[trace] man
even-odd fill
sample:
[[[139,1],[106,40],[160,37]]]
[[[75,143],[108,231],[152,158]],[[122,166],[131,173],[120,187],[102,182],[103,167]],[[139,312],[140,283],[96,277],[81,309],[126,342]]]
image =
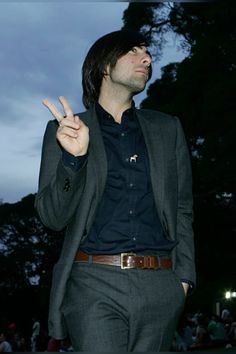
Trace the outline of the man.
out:
[[[184,304],[189,285],[194,287],[195,279],[192,222],[192,207],[191,174],[188,151],[182,130],[178,119],[156,111],[139,110],[134,107],[133,96],[142,91],[151,75],[151,57],[147,49],[147,44],[143,36],[133,31],[116,31],[102,37],[90,48],[83,65],[83,102],[88,111],[74,115],[65,97],[58,97],[65,111],[62,115],[48,99],[43,101],[56,119],[49,122],[44,137],[39,185],[36,206],[43,223],[52,229],[59,230],[66,228],[64,242],[60,258],[54,270],[50,302],[49,325],[49,334],[58,339],[65,337],[68,331],[75,351],[165,351],[170,348],[176,325]]]

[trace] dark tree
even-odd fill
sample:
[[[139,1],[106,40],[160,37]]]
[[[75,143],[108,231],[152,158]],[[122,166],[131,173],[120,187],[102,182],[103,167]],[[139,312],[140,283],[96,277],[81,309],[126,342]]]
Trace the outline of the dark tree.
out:
[[[53,266],[58,257],[63,239],[63,232],[54,232],[44,227],[38,217],[34,208],[34,195],[29,195],[17,203],[13,204],[3,203],[0,207],[0,302],[5,305],[1,307],[1,315],[18,322],[24,331],[31,322],[31,319],[35,313],[40,317],[42,323],[46,328],[49,296]]]

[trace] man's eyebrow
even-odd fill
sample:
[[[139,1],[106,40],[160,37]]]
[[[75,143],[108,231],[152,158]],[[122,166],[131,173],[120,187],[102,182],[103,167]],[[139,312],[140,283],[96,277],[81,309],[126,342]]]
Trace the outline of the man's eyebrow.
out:
[[[152,59],[152,56],[150,52],[147,48],[147,45],[144,43],[142,43],[136,46],[140,48],[145,47],[146,48],[146,52]]]

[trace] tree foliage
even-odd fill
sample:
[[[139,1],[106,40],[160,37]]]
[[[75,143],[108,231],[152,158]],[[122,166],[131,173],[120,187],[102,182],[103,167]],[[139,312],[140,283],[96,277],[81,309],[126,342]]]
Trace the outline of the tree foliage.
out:
[[[166,43],[165,34],[170,28],[170,20],[168,15],[169,11],[169,6],[161,2],[156,3],[130,3],[128,7],[124,12],[123,17],[123,21],[124,25],[121,29],[131,29],[139,32],[145,35],[147,42],[149,42],[151,46],[151,51],[154,58],[157,59],[161,56],[164,44]]]
[[[50,230],[43,226],[36,213],[34,206],[35,195],[29,195],[16,204],[3,203],[0,207],[0,301],[4,306],[1,311],[1,316],[5,315],[11,318],[18,319],[22,326],[27,325],[31,320],[31,316],[37,313],[46,322],[51,279],[53,266],[58,257],[63,239],[63,233]]]
[[[236,185],[235,181],[236,171],[235,159],[236,149],[235,137],[236,129],[236,106],[234,97],[236,89],[236,28],[235,24],[236,8],[235,3],[206,3],[202,4],[190,3],[185,4],[175,3],[170,15],[171,23],[174,31],[182,35],[190,47],[190,54],[183,62],[170,64],[162,69],[162,77],[149,87],[147,98],[142,102],[142,107],[154,108],[180,117],[186,131],[196,167],[196,177],[200,171],[198,183],[194,185],[200,189],[205,188],[205,192],[209,195],[210,190],[214,196],[222,196],[224,192],[236,194]],[[204,181],[200,178],[204,174]]]

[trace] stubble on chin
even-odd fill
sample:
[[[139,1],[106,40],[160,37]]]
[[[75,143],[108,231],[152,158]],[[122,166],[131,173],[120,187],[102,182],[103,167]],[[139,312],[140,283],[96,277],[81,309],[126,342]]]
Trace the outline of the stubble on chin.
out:
[[[142,80],[132,79],[134,80],[130,80],[129,86],[133,93],[136,94],[141,92],[145,89],[146,85],[146,80]]]

